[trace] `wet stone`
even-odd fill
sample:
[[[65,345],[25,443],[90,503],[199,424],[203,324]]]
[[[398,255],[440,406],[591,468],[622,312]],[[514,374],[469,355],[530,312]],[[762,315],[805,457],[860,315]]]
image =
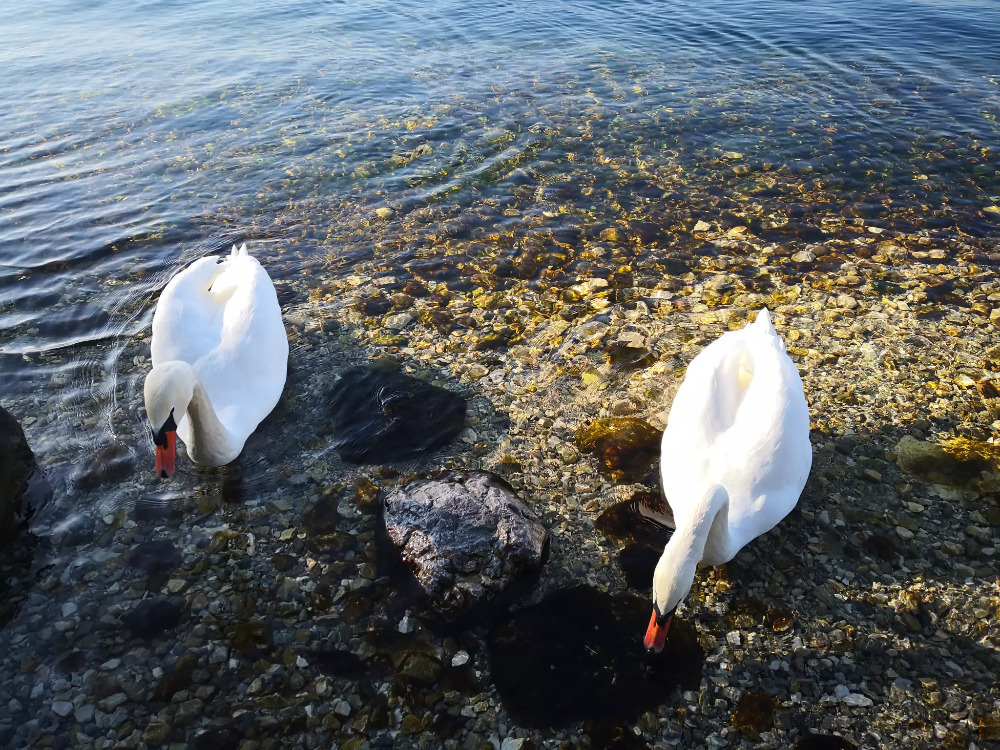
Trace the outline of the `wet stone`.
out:
[[[33,453],[28,445],[23,431],[17,420],[0,406],[0,535],[12,530],[17,520],[22,514],[44,502],[51,493],[48,484],[38,470]]]
[[[732,718],[733,724],[748,738],[755,741],[760,741],[762,732],[766,732],[774,726],[774,712],[781,707],[781,702],[774,697],[753,693],[748,693],[743,696]]]
[[[182,563],[182,557],[178,548],[171,541],[159,539],[141,543],[127,553],[125,557],[125,562],[132,567],[138,568],[151,575],[167,574],[177,569]]]
[[[127,476],[133,469],[136,459],[134,454],[130,448],[121,442],[114,442],[97,452],[90,461],[74,475],[73,480],[77,487],[85,490],[94,488],[100,485],[120,480]]]
[[[643,544],[662,550],[670,537],[673,520],[669,506],[658,490],[640,489],[631,494],[629,498],[613,504],[602,512],[595,523],[596,529],[606,536],[621,542]]]
[[[598,419],[580,428],[576,436],[576,444],[582,452],[594,454],[597,458],[600,469],[617,480],[638,481],[649,469],[658,454],[662,432],[643,420],[631,417]]]
[[[193,675],[198,659],[194,653],[186,653],[179,658],[172,668],[168,670],[155,688],[154,695],[159,700],[170,700],[178,691],[190,689],[192,683]]]
[[[179,625],[182,615],[182,609],[180,600],[175,598],[160,597],[143,601],[127,616],[126,621],[128,627],[134,635],[144,638],[151,638],[159,635]]]
[[[585,586],[577,586],[551,594],[540,603],[516,612],[491,630],[487,642],[491,670],[503,704],[517,724],[531,726],[560,726],[585,719],[634,719],[648,710],[655,710],[678,686],[687,690],[697,689],[705,656],[697,641],[697,634],[685,621],[675,619],[664,650],[659,654],[646,654],[641,636],[650,614],[649,599],[630,596],[613,596]],[[571,627],[567,627],[567,613],[587,613],[574,619]]]
[[[605,354],[608,361],[613,367],[625,371],[637,370],[648,367],[656,361],[655,355],[646,348],[623,342],[614,342],[605,347]]]
[[[385,500],[384,522],[389,538],[416,579],[432,612],[447,619],[460,615],[506,590],[515,579],[541,567],[549,536],[535,515],[500,477],[488,472],[452,472],[437,480],[416,480],[390,493]]]
[[[406,655],[401,662],[397,671],[398,678],[407,684],[426,685],[431,685],[438,679],[442,670],[442,665],[440,661],[429,655],[418,653]]]
[[[333,445],[344,460],[353,463],[379,463],[411,458],[446,444],[465,427],[466,400],[454,393],[399,372],[385,372],[370,368],[354,368],[345,372],[335,386],[330,398],[330,406],[333,418]]]
[[[898,465],[907,472],[931,482],[962,488],[980,477],[980,473],[991,468],[990,461],[972,451],[968,451],[963,454],[946,450],[943,446],[905,435],[896,446],[896,460]]]

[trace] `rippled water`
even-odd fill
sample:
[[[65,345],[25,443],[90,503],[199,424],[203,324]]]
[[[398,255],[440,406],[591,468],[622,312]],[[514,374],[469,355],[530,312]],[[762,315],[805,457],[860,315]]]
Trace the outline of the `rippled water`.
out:
[[[447,254],[456,266],[497,252],[517,264],[539,236],[555,237],[568,252],[535,255],[523,276],[559,281],[588,271],[572,248],[611,229],[642,253],[697,249],[697,242],[678,228],[679,216],[717,220],[736,208],[763,234],[772,215],[795,218],[795,237],[808,239],[832,217],[862,216],[872,222],[959,237],[987,251],[1000,235],[1000,214],[985,209],[1000,201],[995,162],[1000,145],[1000,9],[990,2],[701,2],[694,3],[350,2],[21,2],[5,3],[0,38],[0,394],[25,426],[42,463],[76,463],[125,433],[131,450],[145,450],[137,411],[143,371],[135,338],[148,328],[156,295],[174,270],[201,255],[247,239],[269,267],[285,300],[302,299],[332,274],[387,273]],[[736,205],[727,197],[733,189],[752,196],[750,204]]]

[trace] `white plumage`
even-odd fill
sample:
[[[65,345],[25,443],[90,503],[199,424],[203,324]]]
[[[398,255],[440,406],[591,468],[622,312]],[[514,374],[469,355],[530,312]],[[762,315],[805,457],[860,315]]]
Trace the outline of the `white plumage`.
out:
[[[809,436],[809,416],[801,380],[771,322],[768,310],[762,309],[755,322],[738,331],[725,333],[694,358],[674,399],[662,441],[661,472],[664,493],[673,513],[676,531],[664,549],[654,575],[654,610],[645,644],[655,650],[661,649],[671,613],[690,591],[698,563],[718,566],[732,559],[741,548],[776,525],[795,507],[811,468],[812,452]]]
[[[182,439],[193,462],[218,466],[236,459],[248,437],[276,405],[286,380],[288,343],[275,290],[269,277],[258,261],[247,252],[245,243],[239,250],[234,246],[230,256],[201,258],[173,278],[162,292],[153,318],[151,350],[153,369],[147,376],[145,389],[147,413],[156,435],[173,411],[177,435]]]

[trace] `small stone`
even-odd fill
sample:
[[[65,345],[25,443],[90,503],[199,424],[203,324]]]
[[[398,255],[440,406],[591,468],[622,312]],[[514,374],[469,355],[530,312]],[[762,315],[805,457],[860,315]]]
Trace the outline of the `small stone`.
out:
[[[726,637],[729,644],[737,646],[741,645],[741,635],[739,631],[732,631],[728,633]]]
[[[181,591],[187,586],[187,582],[182,579],[170,579],[167,583],[167,589],[168,593],[173,594],[179,593]]]
[[[68,701],[54,701],[51,706],[52,711],[61,717],[67,717],[73,710],[73,704]]]
[[[902,526],[898,526],[894,529],[899,537],[904,540],[912,540],[914,537],[914,533],[908,529]]]
[[[392,216],[393,212],[392,208],[386,207],[381,207],[375,210],[376,216],[381,219],[387,219]]]
[[[106,713],[112,713],[120,706],[125,703],[128,699],[125,693],[121,692],[109,696],[101,700],[98,705],[99,705],[100,709]]]
[[[400,728],[403,733],[410,734],[415,734],[421,732],[424,726],[424,723],[420,717],[412,714],[408,714],[402,720]]]
[[[873,701],[864,695],[857,693],[850,693],[843,698],[843,703],[849,706],[858,707],[869,707],[873,705]]]
[[[847,698],[851,691],[844,685],[837,685],[835,688],[834,693],[837,698],[842,700]]]
[[[451,663],[453,667],[457,667],[462,666],[468,663],[470,658],[469,654],[466,651],[462,650],[456,653],[452,658]]]
[[[707,231],[711,229],[711,224],[703,220],[699,220],[695,225],[693,231],[698,232],[703,232]]]
[[[350,716],[352,709],[351,704],[345,700],[338,700],[333,705],[333,713],[340,717],[345,718]]]
[[[148,744],[152,746],[157,746],[163,744],[169,735],[171,728],[169,724],[161,722],[157,722],[149,725],[143,733],[143,740]]]

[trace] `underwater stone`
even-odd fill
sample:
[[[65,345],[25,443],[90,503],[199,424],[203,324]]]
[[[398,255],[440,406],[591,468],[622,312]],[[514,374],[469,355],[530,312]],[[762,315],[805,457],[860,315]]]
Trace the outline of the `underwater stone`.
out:
[[[141,569],[150,575],[161,574],[167,574],[175,570],[181,565],[182,559],[181,553],[175,545],[169,541],[160,539],[143,542],[128,552],[125,557],[125,561],[128,565]]]
[[[958,487],[964,487],[980,477],[980,473],[991,468],[990,461],[972,451],[966,451],[966,455],[959,455],[948,451],[940,445],[905,435],[896,446],[896,463],[905,471],[931,482]]]
[[[581,451],[593,454],[598,458],[599,468],[617,480],[625,479],[637,482],[647,470],[657,456],[662,432],[643,420],[631,417],[598,419],[580,428],[576,436],[576,442]]]
[[[22,428],[12,415],[0,406],[0,535],[13,529],[18,517],[25,512],[38,506],[52,494],[47,482],[38,470],[33,453],[28,445]]]
[[[452,472],[437,480],[416,480],[390,493],[385,500],[385,526],[389,537],[418,582],[433,613],[445,619],[451,619],[506,590],[515,578],[536,570],[541,566],[548,541],[548,533],[536,516],[501,478],[489,472]]]
[[[181,619],[182,611],[179,598],[157,598],[143,601],[126,618],[127,625],[133,634],[142,638],[152,638],[178,625]]]
[[[73,482],[79,489],[92,489],[102,484],[122,479],[131,472],[135,464],[135,457],[129,448],[122,443],[115,442],[98,451],[88,463],[74,475]]]
[[[744,695],[732,717],[733,724],[749,739],[758,743],[761,739],[761,734],[771,729],[774,724],[774,712],[781,707],[781,702],[773,697],[751,692]]]
[[[369,368],[353,368],[345,372],[334,388],[331,398],[333,422],[333,445],[344,460],[353,463],[379,463],[410,458],[444,445],[465,428],[466,399],[447,390],[398,372],[389,373]]]

